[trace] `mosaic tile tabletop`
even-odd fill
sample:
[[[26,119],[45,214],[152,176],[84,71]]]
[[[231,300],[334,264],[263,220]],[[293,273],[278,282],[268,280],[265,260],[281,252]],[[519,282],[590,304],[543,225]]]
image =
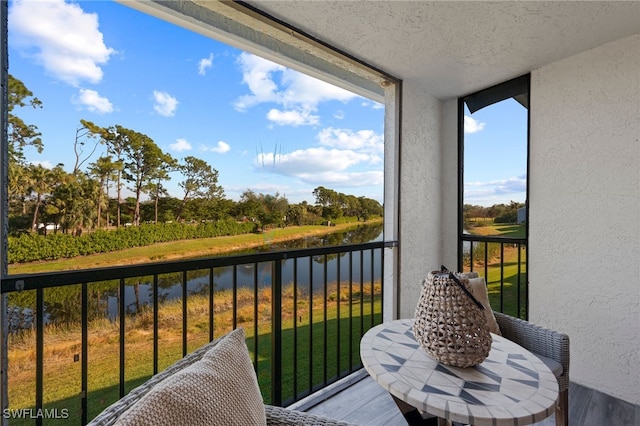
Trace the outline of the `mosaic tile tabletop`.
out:
[[[361,357],[364,366],[373,379],[393,395],[415,407],[436,416],[457,422],[479,426],[486,425],[526,425],[540,421],[554,413],[558,395],[558,384],[554,375],[539,358],[520,346],[500,336],[492,334],[493,342],[489,356],[478,366],[466,368],[453,367],[438,363],[426,353],[415,339],[411,327],[414,320],[406,319],[383,323],[369,330],[361,339]]]

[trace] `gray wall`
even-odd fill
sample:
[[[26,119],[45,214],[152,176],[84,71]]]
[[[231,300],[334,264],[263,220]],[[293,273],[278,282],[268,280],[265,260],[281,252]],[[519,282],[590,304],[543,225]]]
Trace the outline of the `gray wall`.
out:
[[[571,340],[571,380],[636,404],[640,403],[639,383],[640,369],[640,199],[640,35],[635,35],[594,49],[535,70],[532,74],[531,94],[530,187],[530,242],[529,246],[530,300],[530,320],[567,333]]]
[[[442,262],[442,213],[441,209],[442,197],[441,187],[442,181],[442,145],[441,112],[444,104],[427,93],[414,81],[403,81],[402,116],[402,139],[400,149],[400,206],[399,219],[400,261],[399,265],[400,309],[400,318],[413,317],[420,290],[421,281],[430,269],[438,268]]]
[[[532,322],[568,333],[571,340],[571,380],[635,404],[640,403],[638,380],[640,376],[640,216],[640,123],[640,36],[632,36],[532,71],[530,163],[530,242],[529,246],[530,318]],[[443,263],[456,267],[457,209],[457,105],[456,100],[440,101],[423,91],[417,82],[405,81],[403,90],[400,197],[400,317],[412,317],[420,290],[420,284],[427,272]]]

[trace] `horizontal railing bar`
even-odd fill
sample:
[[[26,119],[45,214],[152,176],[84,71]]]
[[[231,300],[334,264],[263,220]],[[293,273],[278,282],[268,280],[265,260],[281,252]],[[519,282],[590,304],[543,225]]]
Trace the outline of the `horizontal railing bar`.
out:
[[[275,251],[271,252],[240,255],[222,256],[179,261],[161,262],[87,269],[80,270],[31,274],[10,275],[2,279],[0,290],[2,294],[25,290],[65,286],[85,282],[89,283],[93,282],[181,272],[188,270],[195,270],[266,262],[293,258],[308,257],[330,254],[379,248],[394,247],[398,245],[397,241],[387,241],[337,246],[326,246],[314,248]]]
[[[464,234],[461,238],[462,241],[483,242],[503,243],[516,244],[526,244],[527,238],[519,238],[499,236],[482,236],[478,235]]]

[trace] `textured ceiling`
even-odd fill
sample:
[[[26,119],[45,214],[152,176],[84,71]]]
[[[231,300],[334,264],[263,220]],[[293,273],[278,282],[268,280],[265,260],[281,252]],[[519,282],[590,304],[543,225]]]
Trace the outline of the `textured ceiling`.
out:
[[[250,5],[322,41],[388,73],[403,80],[416,80],[432,95],[444,99],[461,96],[526,73],[544,65],[620,38],[640,32],[640,1],[621,2],[563,1],[538,2],[380,1],[289,1],[253,0]]]

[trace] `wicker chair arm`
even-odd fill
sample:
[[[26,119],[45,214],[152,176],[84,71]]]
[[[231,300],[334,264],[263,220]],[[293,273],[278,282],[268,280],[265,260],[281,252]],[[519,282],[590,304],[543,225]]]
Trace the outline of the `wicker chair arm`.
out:
[[[569,383],[569,369],[570,361],[569,338],[566,334],[539,326],[530,322],[498,312],[494,312],[497,321],[501,332],[504,337],[514,342],[535,354],[541,355],[559,362],[562,366],[563,370],[562,376],[557,379],[560,387],[560,391],[568,389]]]
[[[331,426],[350,426],[350,424],[316,415],[289,409],[269,405],[265,405],[265,409],[268,426],[288,426],[286,425],[297,426],[301,425],[310,426],[322,425]]]

